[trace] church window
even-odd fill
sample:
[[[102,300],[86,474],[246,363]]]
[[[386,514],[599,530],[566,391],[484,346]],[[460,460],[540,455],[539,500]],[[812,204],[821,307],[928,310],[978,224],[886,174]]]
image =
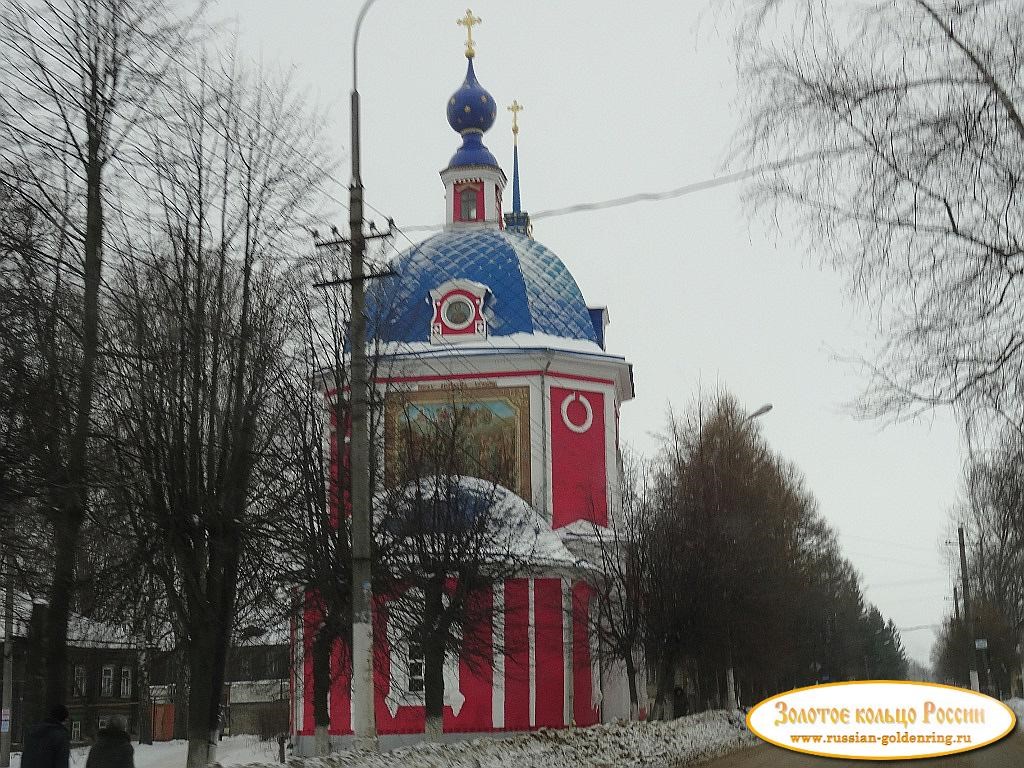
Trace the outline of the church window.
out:
[[[478,220],[478,190],[473,186],[467,186],[462,188],[459,193],[460,199],[460,220],[465,221],[474,221]]]
[[[487,338],[487,322],[484,312],[485,299],[489,289],[486,285],[467,280],[460,279],[448,281],[430,291],[430,301],[433,307],[430,332],[432,343],[470,341]]]
[[[473,320],[475,313],[474,309],[467,299],[460,295],[455,295],[446,300],[443,307],[443,318],[448,327],[454,330],[461,330],[467,327]]]
[[[412,693],[424,692],[424,657],[422,645],[419,641],[410,641],[408,647],[407,670],[408,668],[408,691]]]

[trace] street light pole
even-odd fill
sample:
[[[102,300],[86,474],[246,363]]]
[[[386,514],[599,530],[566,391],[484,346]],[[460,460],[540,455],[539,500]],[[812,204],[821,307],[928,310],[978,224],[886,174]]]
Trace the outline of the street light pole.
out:
[[[350,236],[350,274],[352,295],[350,396],[351,400],[351,434],[350,451],[352,550],[352,706],[353,728],[357,745],[364,749],[376,749],[377,738],[374,709],[371,546],[372,512],[370,495],[367,360],[364,274],[363,191],[360,162],[360,106],[357,73],[357,55],[359,34],[363,20],[374,0],[366,0],[358,13],[353,38],[353,82],[351,94],[351,174],[349,214]]]
[[[728,664],[726,672],[726,709],[735,710],[738,704],[735,687],[735,678],[732,653],[731,618],[728,605],[726,605],[727,617],[727,642]],[[749,422],[771,411],[773,407],[772,403],[765,403],[740,421],[741,425]],[[720,449],[716,458],[716,460],[720,459]]]

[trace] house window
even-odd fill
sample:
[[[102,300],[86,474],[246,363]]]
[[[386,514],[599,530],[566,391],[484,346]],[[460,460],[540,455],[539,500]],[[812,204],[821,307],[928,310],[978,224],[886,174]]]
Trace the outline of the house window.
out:
[[[416,641],[410,641],[408,647],[408,657],[407,661],[408,677],[408,691],[411,693],[419,693],[424,691],[424,658],[422,644]]]
[[[104,717],[98,718],[98,730],[102,730],[106,728],[108,724],[108,719]]]
[[[102,669],[101,684],[101,696],[109,698],[113,696],[113,680],[114,670],[112,666],[104,666]]]
[[[71,723],[71,741],[76,742],[81,741],[81,721],[77,720],[73,720]]]
[[[120,689],[120,697],[126,699],[131,698],[132,684],[132,676],[131,669],[126,667],[121,668]]]
[[[87,676],[86,667],[77,664],[74,668],[73,686],[72,697],[85,697],[87,690]]]
[[[478,220],[478,192],[476,188],[471,186],[466,186],[460,192],[460,219],[463,221],[474,221]]]

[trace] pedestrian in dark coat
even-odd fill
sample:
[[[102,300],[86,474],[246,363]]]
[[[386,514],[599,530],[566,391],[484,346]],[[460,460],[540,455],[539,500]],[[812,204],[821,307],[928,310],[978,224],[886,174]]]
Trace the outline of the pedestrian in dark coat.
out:
[[[106,727],[98,731],[96,743],[90,749],[85,768],[134,768],[134,751],[127,732],[125,719],[120,716],[113,716]]]
[[[26,734],[21,763],[22,768],[68,768],[70,751],[70,735],[64,725],[69,715],[68,709],[62,705],[57,705],[50,712],[44,721],[29,728]]]

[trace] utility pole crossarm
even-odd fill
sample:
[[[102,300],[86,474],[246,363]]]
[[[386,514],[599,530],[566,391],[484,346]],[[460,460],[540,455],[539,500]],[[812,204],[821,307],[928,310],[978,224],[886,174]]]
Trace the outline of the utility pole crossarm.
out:
[[[351,284],[357,280],[364,281],[399,275],[393,270],[389,269],[384,271],[365,273],[358,278],[336,278],[331,280],[314,283],[313,287],[319,288],[328,287],[332,287],[345,284]]]

